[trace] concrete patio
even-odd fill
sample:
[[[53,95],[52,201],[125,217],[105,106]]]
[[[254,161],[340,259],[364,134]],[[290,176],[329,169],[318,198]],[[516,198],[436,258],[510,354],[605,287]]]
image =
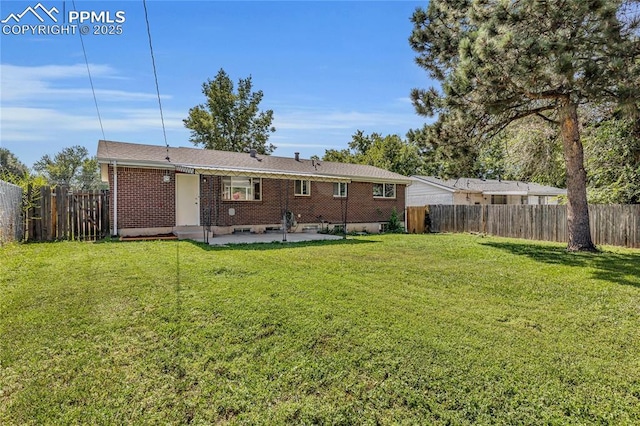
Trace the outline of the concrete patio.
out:
[[[342,236],[316,233],[286,233],[286,241],[283,241],[283,233],[265,233],[261,234],[243,233],[237,233],[239,234],[220,235],[209,238],[209,244],[212,245],[249,244],[256,243],[270,243],[275,242],[290,243],[314,241],[327,240],[339,240],[343,238]],[[202,237],[198,240],[202,241]]]
[[[240,232],[232,234],[227,234],[213,235],[209,233],[208,241],[210,245],[246,244],[257,243],[288,242],[301,242],[325,240],[338,240],[343,238],[342,236],[332,235],[313,232],[286,233],[286,241],[283,241],[283,234],[280,230],[279,232],[272,231],[263,233]],[[173,233],[179,240],[191,240],[201,242],[205,242],[205,230],[199,226],[182,226],[173,228]]]

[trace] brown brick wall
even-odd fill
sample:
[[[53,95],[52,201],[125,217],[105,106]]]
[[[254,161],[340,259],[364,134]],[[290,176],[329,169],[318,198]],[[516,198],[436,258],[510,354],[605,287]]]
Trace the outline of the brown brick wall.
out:
[[[396,199],[383,199],[373,198],[373,187],[371,183],[355,182],[348,184],[348,199],[333,197],[333,183],[323,182],[311,182],[311,196],[294,196],[294,181],[262,179],[262,201],[223,201],[221,195],[221,177],[201,176],[201,223],[206,224],[210,213],[212,226],[252,225],[261,224],[275,224],[280,222],[283,207],[294,213],[299,223],[318,223],[322,219],[331,223],[342,223],[342,212],[346,210],[348,223],[384,222],[388,220],[394,207],[403,218],[405,189],[405,185],[396,185]],[[235,209],[235,216],[229,216],[229,208]]]
[[[141,228],[170,227],[175,226],[175,171],[166,170],[122,167],[117,167],[118,175],[118,228]],[[113,222],[114,191],[113,182],[113,168],[110,164],[109,169],[110,201],[112,211],[109,219]],[[165,174],[170,177],[169,183],[162,180]]]
[[[201,223],[216,226],[243,226],[280,223],[283,206],[294,213],[299,223],[317,223],[322,219],[331,223],[342,223],[342,212],[346,209],[348,223],[384,222],[388,220],[394,207],[402,219],[404,215],[405,185],[396,185],[396,199],[373,198],[373,188],[371,183],[352,182],[348,184],[348,199],[334,198],[333,193],[333,183],[323,182],[311,182],[311,196],[294,196],[294,181],[262,179],[262,201],[222,201],[222,178],[218,176],[202,176],[200,178],[200,187]],[[125,167],[118,167],[118,228],[147,228],[175,226],[175,172],[162,170]],[[113,167],[109,165],[110,202],[113,210]],[[170,182],[163,182],[163,175],[170,175]],[[235,216],[229,216],[229,208],[235,208]],[[112,210],[110,219],[114,220]]]

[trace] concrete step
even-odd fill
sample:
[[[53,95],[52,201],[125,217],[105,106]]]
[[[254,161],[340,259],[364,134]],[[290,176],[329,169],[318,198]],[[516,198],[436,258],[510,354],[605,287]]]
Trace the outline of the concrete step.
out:
[[[204,233],[202,226],[181,226],[179,227],[174,227],[173,234],[177,236],[181,240],[187,239],[202,242],[206,239]],[[211,233],[210,236],[211,239]]]
[[[202,232],[203,227],[201,226],[197,226],[193,225],[195,226],[177,226],[173,227],[174,234],[176,232],[195,232],[199,231]]]

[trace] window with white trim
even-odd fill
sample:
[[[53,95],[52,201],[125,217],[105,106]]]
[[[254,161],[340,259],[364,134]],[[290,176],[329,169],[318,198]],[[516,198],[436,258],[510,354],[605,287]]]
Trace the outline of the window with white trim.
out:
[[[311,182],[310,180],[295,180],[294,183],[294,194],[297,196],[310,196]]]
[[[224,200],[233,201],[257,201],[261,200],[261,178],[241,177],[223,177],[222,180],[223,192],[222,190]]]
[[[333,185],[333,193],[334,197],[340,197],[342,198],[347,196],[347,183],[345,182],[335,182]]]
[[[396,184],[384,183],[373,183],[373,197],[380,198],[396,198]]]

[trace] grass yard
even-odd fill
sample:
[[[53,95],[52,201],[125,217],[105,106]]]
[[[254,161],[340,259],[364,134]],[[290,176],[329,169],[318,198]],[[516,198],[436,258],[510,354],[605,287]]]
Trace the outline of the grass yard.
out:
[[[0,248],[0,424],[200,424],[221,423],[286,424],[640,424],[640,251],[609,248],[598,254],[565,253],[562,245],[463,235],[390,235],[359,237],[344,241],[281,245],[277,244],[212,248],[190,242],[64,243],[11,245]]]

